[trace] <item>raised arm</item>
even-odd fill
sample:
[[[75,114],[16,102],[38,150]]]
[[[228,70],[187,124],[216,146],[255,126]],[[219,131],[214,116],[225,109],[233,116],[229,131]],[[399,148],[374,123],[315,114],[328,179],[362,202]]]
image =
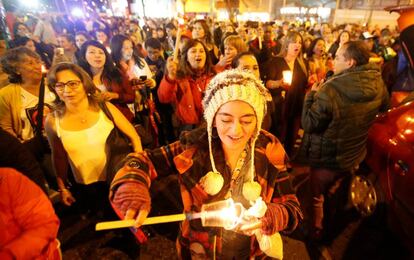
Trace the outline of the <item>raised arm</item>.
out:
[[[166,64],[166,71],[164,76],[160,84],[158,91],[157,90],[158,97],[161,103],[171,103],[175,102],[178,84],[176,80],[176,75],[178,67],[178,65],[173,59],[173,57],[169,57]]]

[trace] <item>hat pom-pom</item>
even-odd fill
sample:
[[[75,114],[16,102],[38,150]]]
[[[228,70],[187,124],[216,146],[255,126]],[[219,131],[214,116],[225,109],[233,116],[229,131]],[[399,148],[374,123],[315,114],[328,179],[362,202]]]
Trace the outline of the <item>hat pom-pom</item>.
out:
[[[261,191],[261,187],[259,183],[251,181],[252,182],[248,182],[244,183],[242,193],[245,199],[249,200],[250,201],[255,201],[260,197]]]
[[[209,171],[205,176],[201,178],[200,183],[206,193],[213,196],[217,194],[222,189],[224,182],[224,180],[221,174],[217,172]]]

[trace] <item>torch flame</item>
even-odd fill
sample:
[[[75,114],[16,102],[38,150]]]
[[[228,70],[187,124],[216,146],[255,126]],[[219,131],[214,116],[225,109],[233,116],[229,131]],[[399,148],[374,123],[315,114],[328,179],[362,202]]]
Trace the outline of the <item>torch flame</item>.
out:
[[[231,199],[227,199],[229,200],[220,201],[207,204],[203,205],[201,211],[201,215],[202,225],[205,226],[223,227],[228,230],[234,229],[240,222],[243,216],[244,208],[241,203],[236,203]]]

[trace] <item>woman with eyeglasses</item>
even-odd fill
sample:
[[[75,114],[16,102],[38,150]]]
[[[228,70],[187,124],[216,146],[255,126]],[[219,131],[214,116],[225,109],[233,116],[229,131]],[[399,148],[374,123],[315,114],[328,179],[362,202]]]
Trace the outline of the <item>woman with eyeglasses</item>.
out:
[[[132,144],[134,151],[142,151],[141,141],[134,128],[121,112],[111,103],[100,99],[99,91],[95,86],[92,80],[84,70],[75,64],[67,63],[60,63],[50,69],[48,76],[49,88],[56,96],[54,103],[56,110],[47,117],[45,127],[47,135],[52,151],[52,157],[62,201],[65,205],[69,206],[81,197],[80,210],[90,210],[94,205],[99,206],[99,201],[104,201],[107,187],[105,182],[110,176],[111,169],[107,168],[112,147],[107,144],[108,137],[115,127],[125,134]],[[76,184],[69,190],[69,184],[72,176]],[[67,175],[70,168],[72,175]]]

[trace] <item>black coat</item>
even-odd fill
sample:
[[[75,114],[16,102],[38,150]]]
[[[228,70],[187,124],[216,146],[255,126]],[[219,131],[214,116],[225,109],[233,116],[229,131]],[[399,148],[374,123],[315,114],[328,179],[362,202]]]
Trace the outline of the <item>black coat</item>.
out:
[[[306,95],[302,116],[302,126],[305,132],[299,153],[298,160],[307,162],[310,166],[342,171],[347,171],[352,169],[364,159],[366,152],[366,144],[368,131],[379,111],[385,111],[388,105],[388,93],[382,80],[379,67],[374,64],[367,64],[346,70],[334,76],[324,83],[318,92],[312,91]]]

